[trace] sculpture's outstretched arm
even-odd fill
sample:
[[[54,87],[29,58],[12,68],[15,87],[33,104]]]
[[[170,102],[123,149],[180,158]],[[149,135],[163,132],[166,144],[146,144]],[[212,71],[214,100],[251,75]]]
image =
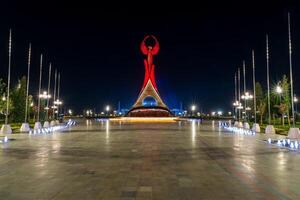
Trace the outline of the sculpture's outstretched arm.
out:
[[[155,55],[159,52],[160,46],[158,41],[155,36],[151,35],[151,36],[155,41],[155,45],[152,49],[152,54]]]
[[[148,49],[145,43],[146,39],[150,37],[148,36],[146,37],[145,37],[143,41],[141,43],[140,47],[143,54],[146,55],[148,54]]]

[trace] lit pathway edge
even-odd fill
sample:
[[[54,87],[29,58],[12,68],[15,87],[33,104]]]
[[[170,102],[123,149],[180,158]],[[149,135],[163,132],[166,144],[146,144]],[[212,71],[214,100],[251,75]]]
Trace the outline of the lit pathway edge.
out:
[[[267,140],[263,140],[268,144],[273,145],[283,148],[284,148],[295,151],[298,150],[300,150],[300,141],[298,140],[294,140],[290,139],[287,137],[283,139],[273,139],[269,137]],[[232,126],[231,126],[230,122],[225,122],[219,121],[219,127],[224,129],[230,132],[247,135],[254,135],[257,133],[249,129],[240,128]]]
[[[30,130],[29,135],[43,134],[47,134],[52,133],[57,131],[62,130],[71,126],[76,125],[76,122],[70,119],[69,119],[67,123],[65,123],[54,126],[46,128],[36,129]]]

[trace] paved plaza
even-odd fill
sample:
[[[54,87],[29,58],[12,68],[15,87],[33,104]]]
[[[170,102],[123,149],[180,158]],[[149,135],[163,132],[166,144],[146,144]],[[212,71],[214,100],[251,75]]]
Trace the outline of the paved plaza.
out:
[[[300,153],[291,151],[264,143],[264,135],[247,136],[220,131],[217,122],[208,121],[203,123],[186,121],[171,123],[128,123],[88,120],[81,120],[78,124],[63,132],[45,135],[14,134],[9,136],[11,140],[6,144],[1,144],[0,157],[0,199],[106,199],[112,200],[119,199],[126,200],[141,199],[170,200],[203,199],[300,199]]]

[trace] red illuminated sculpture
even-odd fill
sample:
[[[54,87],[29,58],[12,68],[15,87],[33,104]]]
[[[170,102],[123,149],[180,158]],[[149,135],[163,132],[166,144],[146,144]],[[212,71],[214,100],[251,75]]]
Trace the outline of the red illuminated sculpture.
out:
[[[155,72],[154,74],[155,66],[153,63],[153,56],[157,54],[160,48],[158,40],[152,35],[150,35],[145,37],[140,46],[142,53],[148,57],[144,59],[145,73],[144,82],[141,91],[137,100],[130,110],[127,114],[127,116],[134,117],[167,117],[172,116],[172,114],[166,105],[162,100],[158,92],[157,85],[155,79]],[[151,37],[155,42],[154,46],[146,45],[146,41],[150,39]]]

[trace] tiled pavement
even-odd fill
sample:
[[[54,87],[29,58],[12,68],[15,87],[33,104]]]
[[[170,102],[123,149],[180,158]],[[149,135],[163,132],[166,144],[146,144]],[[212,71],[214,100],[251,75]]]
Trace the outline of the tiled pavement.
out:
[[[24,134],[19,134],[8,136],[14,140],[4,145],[0,143],[0,199],[107,199],[112,200],[117,199],[128,200],[169,199],[173,200],[198,199],[300,199],[300,154],[263,143],[264,135],[249,136],[237,135],[219,131],[217,123],[207,122],[200,124],[196,122],[186,122],[147,124],[123,124],[114,122],[81,121],[78,125],[64,132],[47,135],[31,136]]]

